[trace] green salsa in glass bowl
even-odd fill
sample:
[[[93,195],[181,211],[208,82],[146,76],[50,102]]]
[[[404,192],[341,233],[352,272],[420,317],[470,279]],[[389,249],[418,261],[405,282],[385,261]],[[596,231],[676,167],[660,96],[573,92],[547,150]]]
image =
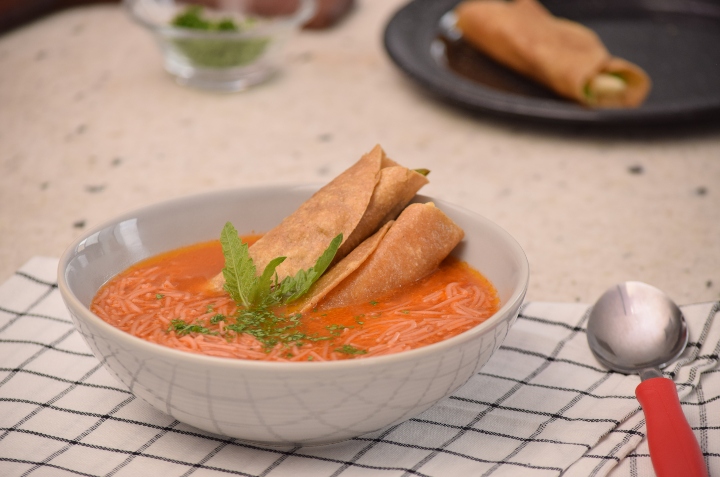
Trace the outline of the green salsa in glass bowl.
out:
[[[312,17],[315,7],[315,0],[298,0],[292,3],[292,8],[278,11],[262,4],[277,4],[277,1],[261,0],[223,2],[223,9],[207,7],[199,4],[174,2],[170,0],[125,0],[125,5],[132,17],[152,32],[162,51],[165,68],[180,84],[216,91],[240,91],[265,81],[280,69],[282,58],[282,46],[290,36],[301,28],[302,24]]]

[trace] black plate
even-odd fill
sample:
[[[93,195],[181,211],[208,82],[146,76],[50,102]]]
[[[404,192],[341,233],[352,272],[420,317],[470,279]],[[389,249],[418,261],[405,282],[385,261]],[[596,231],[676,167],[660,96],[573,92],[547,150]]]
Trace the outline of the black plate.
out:
[[[613,54],[638,64],[651,76],[653,87],[645,103],[637,109],[597,110],[586,108],[560,97],[485,57],[462,42],[443,39],[440,24],[440,18],[457,4],[459,0],[414,0],[396,12],[386,27],[384,38],[385,47],[392,60],[409,76],[430,91],[451,102],[474,110],[514,117],[578,123],[609,124],[641,124],[690,121],[720,116],[720,0],[542,0],[543,4],[555,15],[577,21],[594,30]]]

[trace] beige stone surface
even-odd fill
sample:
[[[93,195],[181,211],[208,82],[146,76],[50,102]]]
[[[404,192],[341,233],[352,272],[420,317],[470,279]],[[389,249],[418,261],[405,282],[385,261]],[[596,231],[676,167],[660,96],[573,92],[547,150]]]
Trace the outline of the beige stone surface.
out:
[[[423,192],[464,206],[490,218],[515,236],[527,253],[531,266],[530,300],[592,302],[613,282],[630,279],[644,280],[665,290],[682,304],[720,299],[720,124],[609,133],[583,127],[535,126],[468,114],[436,100],[408,79],[390,60],[382,47],[382,31],[401,1],[364,0],[342,24],[329,31],[304,32],[289,45],[285,71],[263,86],[238,94],[216,94],[180,87],[162,70],[159,51],[151,37],[115,6],[84,7],[59,13],[0,37],[0,282],[34,255],[57,257],[83,231],[125,211],[169,198],[217,189],[261,184],[327,182],[379,142],[391,157],[408,166],[432,169],[431,183]]]

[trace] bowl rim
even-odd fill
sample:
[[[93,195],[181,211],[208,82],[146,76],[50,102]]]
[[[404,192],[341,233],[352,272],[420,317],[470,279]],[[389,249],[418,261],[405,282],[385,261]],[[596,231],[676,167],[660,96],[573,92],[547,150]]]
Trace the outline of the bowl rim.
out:
[[[149,0],[122,0],[122,5],[133,20],[155,33],[175,38],[218,39],[244,39],[271,36],[278,30],[296,27],[308,20],[315,14],[317,7],[317,0],[300,0],[300,5],[297,12],[293,15],[279,16],[268,22],[264,22],[248,30],[224,31],[209,31],[178,27],[168,24],[151,21],[137,11],[137,7]],[[178,2],[170,1],[158,2],[170,5],[174,5]]]
[[[503,321],[512,310],[520,308],[527,292],[529,281],[529,264],[526,254],[515,238],[502,228],[487,218],[462,206],[417,193],[415,199],[431,200],[440,208],[452,208],[459,212],[472,216],[503,239],[520,264],[518,282],[506,302],[488,319],[470,329],[452,337],[432,344],[402,352],[368,358],[331,361],[312,361],[282,362],[225,358],[182,351],[145,340],[117,328],[90,311],[73,292],[66,280],[65,270],[83,242],[101,231],[121,222],[153,210],[176,206],[183,202],[229,194],[255,194],[272,191],[283,192],[312,192],[325,184],[304,184],[284,185],[280,184],[227,188],[172,198],[130,210],[89,229],[71,243],[60,257],[57,272],[58,288],[67,307],[79,310],[84,321],[88,321],[110,334],[112,338],[133,347],[139,347],[147,352],[175,361],[222,368],[264,371],[268,370],[300,372],[317,371],[332,372],[359,367],[383,367],[404,362],[413,362],[429,355],[442,355],[447,350],[473,339],[476,335],[481,334],[488,328],[493,328]]]

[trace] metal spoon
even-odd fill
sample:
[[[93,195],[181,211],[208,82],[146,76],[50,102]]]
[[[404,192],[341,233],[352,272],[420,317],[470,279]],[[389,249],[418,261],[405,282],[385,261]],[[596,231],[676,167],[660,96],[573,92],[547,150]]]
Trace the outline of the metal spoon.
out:
[[[707,470],[700,447],[683,413],[673,381],[662,376],[661,369],[678,358],[684,350],[688,341],[687,325],[679,308],[666,294],[656,288],[641,282],[623,282],[607,290],[594,305],[588,318],[587,335],[590,348],[598,360],[606,367],[625,374],[639,373],[642,381],[638,386],[635,393],[645,415],[650,456],[656,473],[659,477],[692,476],[708,476]]]

